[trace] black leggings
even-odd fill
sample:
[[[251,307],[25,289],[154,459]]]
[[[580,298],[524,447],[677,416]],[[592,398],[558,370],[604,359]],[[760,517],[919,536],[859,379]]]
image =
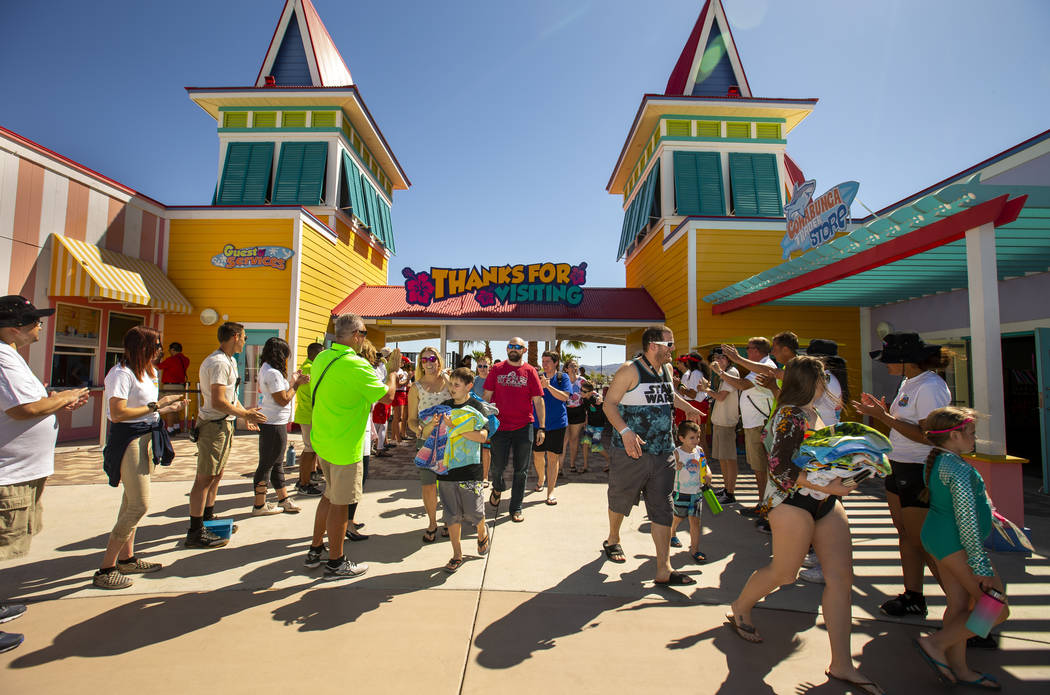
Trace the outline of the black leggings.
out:
[[[259,462],[254,477],[256,491],[260,484],[265,484],[268,478],[275,490],[282,489],[286,486],[283,470],[283,461],[287,447],[287,426],[283,424],[278,425],[260,424],[259,443]]]

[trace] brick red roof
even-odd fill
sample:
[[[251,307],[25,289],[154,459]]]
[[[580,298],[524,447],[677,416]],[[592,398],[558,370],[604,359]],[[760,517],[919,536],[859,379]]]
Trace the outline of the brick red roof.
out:
[[[482,307],[471,294],[449,298],[424,307],[409,304],[406,299],[404,286],[377,286],[361,285],[331,311],[333,316],[349,313],[354,313],[366,319],[377,318],[417,318],[421,321],[447,319],[544,320],[586,322],[591,321],[644,321],[662,324],[664,313],[644,288],[583,288],[583,301],[576,307],[556,304],[499,304],[489,307]]]

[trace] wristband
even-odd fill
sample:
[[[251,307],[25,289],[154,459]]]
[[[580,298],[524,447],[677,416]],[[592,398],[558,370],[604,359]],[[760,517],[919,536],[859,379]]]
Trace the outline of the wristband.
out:
[[[631,429],[628,425],[618,432],[621,437],[623,436],[625,432],[630,431],[631,431]]]

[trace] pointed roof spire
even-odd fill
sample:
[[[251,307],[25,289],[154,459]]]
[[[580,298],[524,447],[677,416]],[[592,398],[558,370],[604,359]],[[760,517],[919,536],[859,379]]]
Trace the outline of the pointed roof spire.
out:
[[[268,87],[267,78],[273,76],[273,86],[294,86],[337,87],[354,85],[349,70],[310,0],[286,0],[257,79],[256,87]]]
[[[734,86],[738,89],[740,97],[751,98],[752,94],[736,48],[721,0],[706,0],[695,25],[668,80],[664,94],[668,96],[709,96],[722,97],[729,96],[730,88]]]

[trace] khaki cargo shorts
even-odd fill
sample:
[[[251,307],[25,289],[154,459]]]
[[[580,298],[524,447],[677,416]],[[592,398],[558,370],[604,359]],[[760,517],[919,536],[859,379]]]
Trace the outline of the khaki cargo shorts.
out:
[[[317,457],[326,482],[326,487],[323,495],[332,504],[353,504],[359,502],[362,496],[363,484],[363,466],[360,462],[347,465],[336,465]]]
[[[199,427],[199,435],[197,443],[198,456],[197,465],[197,475],[202,476],[214,476],[221,475],[227,462],[232,447],[235,425],[235,420],[214,421],[202,422]]]
[[[751,469],[756,472],[768,471],[768,456],[763,439],[763,427],[744,428],[746,455],[746,459]]]
[[[43,510],[40,500],[46,481],[45,477],[24,483],[0,486],[0,560],[8,560],[22,557],[28,553],[32,536],[41,531]]]

